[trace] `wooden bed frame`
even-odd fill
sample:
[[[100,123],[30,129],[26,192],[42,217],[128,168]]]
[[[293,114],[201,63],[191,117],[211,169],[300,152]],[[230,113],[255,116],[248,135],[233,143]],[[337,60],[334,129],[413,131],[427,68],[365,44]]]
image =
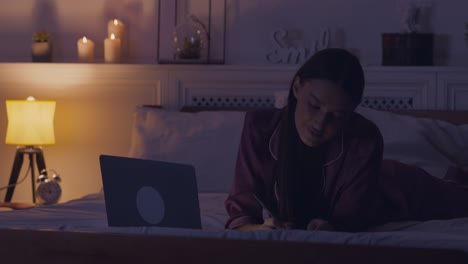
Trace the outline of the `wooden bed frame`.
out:
[[[392,112],[399,114],[406,115],[423,118],[431,118],[436,119],[443,120],[456,125],[468,124],[468,110],[459,110],[455,111],[445,110],[392,110]]]
[[[256,263],[280,264],[291,263],[395,263],[401,264],[408,263],[445,263],[449,264],[468,263],[468,254],[462,250],[442,249],[431,249],[369,245],[328,244],[322,243],[225,239],[217,238],[173,237],[154,235],[132,235],[105,233],[24,230],[18,229],[0,229],[0,251],[3,262],[32,263],[203,263]],[[468,124],[468,111],[410,110],[403,111],[392,111],[401,114],[422,117],[442,119],[456,124]]]
[[[350,263],[409,264],[420,263],[429,264],[442,263],[459,264],[468,262],[468,256],[462,251],[447,249],[430,249],[399,247],[356,245],[348,245],[300,242],[247,240],[211,238],[180,237],[114,234],[110,233],[99,233],[25,230],[0,230],[0,253],[4,263],[123,263],[160,263],[169,264],[189,263],[218,264],[261,263],[276,264],[296,263],[319,264]]]

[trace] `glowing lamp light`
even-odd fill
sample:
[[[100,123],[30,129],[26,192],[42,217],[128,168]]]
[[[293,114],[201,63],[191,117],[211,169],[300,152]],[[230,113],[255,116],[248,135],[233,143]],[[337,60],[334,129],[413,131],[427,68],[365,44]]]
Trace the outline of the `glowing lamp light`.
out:
[[[10,145],[25,146],[39,146],[55,144],[54,123],[54,117],[56,102],[51,100],[36,100],[32,97],[29,97],[25,100],[6,100],[6,106],[8,122],[5,143]]]

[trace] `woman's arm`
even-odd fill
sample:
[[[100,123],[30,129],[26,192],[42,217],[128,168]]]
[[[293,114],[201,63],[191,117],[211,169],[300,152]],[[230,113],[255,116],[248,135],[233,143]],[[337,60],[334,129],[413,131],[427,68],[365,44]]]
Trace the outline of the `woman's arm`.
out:
[[[324,219],[317,218],[310,220],[306,228],[307,230],[312,231],[333,231],[335,230],[333,226],[326,220]]]
[[[264,186],[260,171],[261,165],[258,155],[258,147],[260,140],[259,135],[255,128],[251,112],[247,112],[245,116],[244,125],[242,132],[240,145],[239,146],[237,159],[234,178],[230,193],[225,203],[225,207],[229,216],[229,218],[225,226],[227,228],[242,230],[251,230],[264,228],[262,214],[262,208],[254,198]]]
[[[379,179],[379,171],[383,153],[383,137],[376,126],[370,136],[355,140],[351,144],[344,165],[343,170],[345,181],[338,192],[335,204],[333,205],[330,222],[335,229],[343,231],[360,231],[376,223],[378,219],[378,212],[380,200]]]

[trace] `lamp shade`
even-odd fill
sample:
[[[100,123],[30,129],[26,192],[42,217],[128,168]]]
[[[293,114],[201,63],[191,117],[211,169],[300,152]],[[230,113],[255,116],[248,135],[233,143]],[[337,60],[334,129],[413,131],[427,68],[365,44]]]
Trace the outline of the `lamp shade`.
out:
[[[7,115],[8,121],[6,137],[6,144],[28,146],[35,146],[55,144],[54,125],[54,117],[56,102],[48,100],[36,100],[30,96],[27,100],[6,100]]]

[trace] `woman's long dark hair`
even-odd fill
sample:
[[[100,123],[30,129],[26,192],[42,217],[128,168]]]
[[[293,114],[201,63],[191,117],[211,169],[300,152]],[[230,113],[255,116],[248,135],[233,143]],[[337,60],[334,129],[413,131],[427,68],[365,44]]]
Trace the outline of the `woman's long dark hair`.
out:
[[[305,226],[311,218],[318,217],[317,209],[312,206],[321,191],[323,182],[322,172],[325,161],[325,151],[324,146],[311,148],[301,142],[295,124],[295,113],[297,100],[293,92],[294,83],[297,78],[302,85],[305,81],[315,79],[330,80],[339,85],[357,106],[361,102],[364,88],[364,74],[359,60],[349,52],[343,49],[329,48],[317,52],[304,63],[294,76],[290,87],[288,101],[283,118],[279,148],[278,165],[275,176],[278,199],[278,213],[281,220],[293,223],[296,227],[301,228]]]

